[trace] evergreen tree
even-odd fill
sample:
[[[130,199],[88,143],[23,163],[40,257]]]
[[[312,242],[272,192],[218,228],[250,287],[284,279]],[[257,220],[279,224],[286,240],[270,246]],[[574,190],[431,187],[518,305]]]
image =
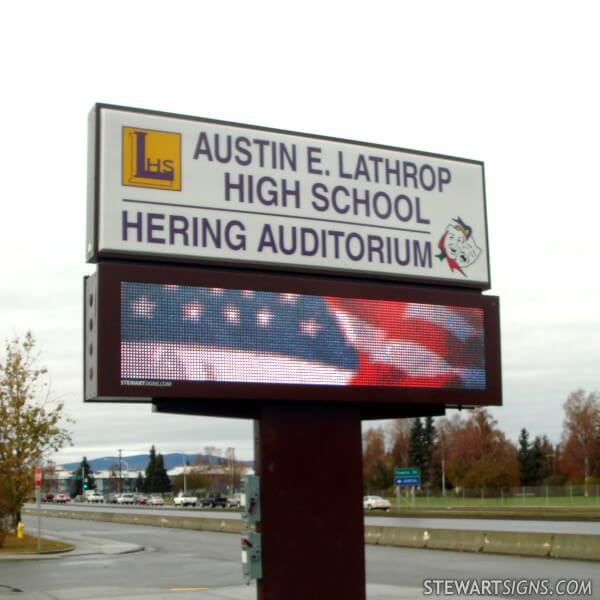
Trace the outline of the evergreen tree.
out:
[[[537,460],[532,446],[529,441],[529,433],[524,427],[520,433],[518,444],[518,460],[520,472],[521,485],[526,486],[536,485],[538,480],[537,466],[536,464]]]
[[[431,416],[427,416],[425,420],[425,426],[423,430],[423,441],[422,445],[423,449],[422,480],[422,485],[429,485],[431,478],[432,462],[435,439],[435,427],[433,419]]]
[[[144,492],[151,493],[165,493],[171,491],[171,483],[166,472],[164,465],[164,460],[162,454],[157,455],[155,447],[153,445],[150,450],[148,465],[146,466],[145,477],[143,488]]]
[[[156,491],[162,493],[166,493],[171,492],[172,486],[164,465],[164,460],[162,454],[159,453],[156,460]]]
[[[96,488],[95,478],[93,477],[91,468],[85,456],[84,456],[77,469],[71,473],[75,479],[71,480],[75,483],[71,486],[72,494],[75,495],[81,495],[84,491],[93,490]]]
[[[544,459],[540,437],[537,435],[531,447],[531,462],[533,466],[533,470],[534,476],[532,485],[538,486],[541,485],[542,481],[545,477],[543,473],[544,469]]]
[[[423,468],[426,462],[425,441],[425,433],[422,422],[420,418],[416,418],[413,422],[413,425],[411,429],[409,454],[410,460],[410,466],[421,468],[421,473],[423,476]]]
[[[152,445],[149,455],[149,460],[145,471],[145,475],[144,486],[143,488],[144,492],[151,493],[156,491],[156,472],[157,462],[156,451],[154,445]]]

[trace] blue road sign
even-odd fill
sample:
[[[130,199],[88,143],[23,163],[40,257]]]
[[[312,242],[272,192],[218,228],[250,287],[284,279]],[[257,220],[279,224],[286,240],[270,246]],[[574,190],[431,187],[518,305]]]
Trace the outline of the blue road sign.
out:
[[[420,476],[401,476],[395,478],[395,485],[402,486],[418,486],[421,484],[421,480]]]
[[[394,473],[394,483],[398,486],[421,486],[421,469],[418,467],[396,467]]]

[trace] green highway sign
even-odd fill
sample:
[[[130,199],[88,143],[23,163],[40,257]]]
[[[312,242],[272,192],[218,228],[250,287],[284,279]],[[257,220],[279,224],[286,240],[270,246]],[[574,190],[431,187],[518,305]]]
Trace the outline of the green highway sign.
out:
[[[395,468],[395,477],[413,477],[420,476],[421,472],[419,467],[407,467],[405,468]]]
[[[419,467],[409,467],[405,468],[395,468],[394,477],[394,481],[395,485],[400,486],[419,486],[421,483],[421,471]]]

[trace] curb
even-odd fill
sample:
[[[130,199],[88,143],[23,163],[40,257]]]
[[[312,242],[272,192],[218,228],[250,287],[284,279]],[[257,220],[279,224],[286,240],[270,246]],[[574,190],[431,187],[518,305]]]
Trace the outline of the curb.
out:
[[[39,560],[60,558],[65,554],[69,554],[75,551],[77,547],[73,546],[67,549],[46,551],[39,553],[24,553],[26,552],[18,553],[0,553],[0,562],[6,560]]]
[[[443,529],[373,526],[365,526],[365,543],[372,545],[483,553],[596,561],[600,561],[600,535],[565,534]],[[64,510],[42,510],[41,515],[46,517],[101,521],[114,523],[131,524],[224,533],[242,533],[242,522],[231,519],[191,518],[186,516],[130,515],[122,513],[94,512],[84,512]],[[37,511],[33,509],[24,509],[25,514],[36,515]]]
[[[40,553],[16,553],[6,554],[0,553],[0,562],[4,560],[45,560],[62,558],[66,553],[70,556],[82,556],[103,554],[106,555],[115,555],[128,554],[143,551],[147,548],[142,545],[117,541],[113,541],[102,538],[96,538],[74,534],[60,534],[57,532],[50,532],[46,531],[44,537],[50,539],[61,541],[72,546],[62,550],[53,550]],[[37,513],[32,509],[24,509],[23,514],[34,515]],[[75,518],[71,515],[61,514],[59,518]],[[50,513],[48,510],[45,514],[42,510],[42,515]]]

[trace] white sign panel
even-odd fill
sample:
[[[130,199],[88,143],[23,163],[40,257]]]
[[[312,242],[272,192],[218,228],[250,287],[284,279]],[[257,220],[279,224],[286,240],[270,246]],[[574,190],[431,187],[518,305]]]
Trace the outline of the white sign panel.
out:
[[[88,208],[88,260],[114,256],[222,263],[233,262],[284,270],[318,270],[339,274],[427,281],[488,289],[489,269],[483,166],[481,162],[329,138],[97,104],[91,115],[90,189]]]

